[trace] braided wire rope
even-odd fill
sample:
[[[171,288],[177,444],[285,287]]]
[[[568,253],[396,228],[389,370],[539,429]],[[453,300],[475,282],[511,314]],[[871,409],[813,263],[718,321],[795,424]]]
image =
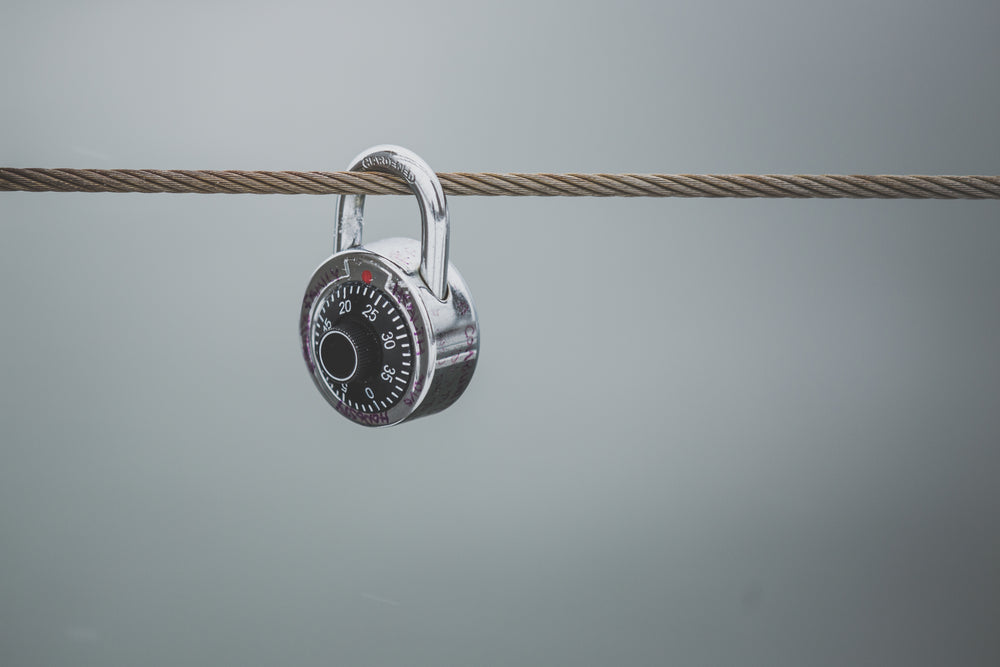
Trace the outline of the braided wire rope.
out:
[[[776,198],[947,199],[1000,199],[1000,175],[808,175],[620,174],[472,173],[437,173],[446,194],[454,196],[538,196]],[[410,188],[398,177],[372,172],[96,169],[0,168],[0,191],[63,192],[281,194],[410,194]]]

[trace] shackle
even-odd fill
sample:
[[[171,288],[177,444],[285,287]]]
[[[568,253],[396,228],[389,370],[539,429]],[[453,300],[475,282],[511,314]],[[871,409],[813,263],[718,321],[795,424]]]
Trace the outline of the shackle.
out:
[[[446,199],[439,180],[428,164],[413,152],[401,147],[392,145],[378,145],[360,153],[349,166],[349,171],[377,171],[401,177],[409,186],[417,198],[421,217],[421,255],[420,274],[426,285],[438,300],[443,301],[448,297],[449,219]],[[365,195],[340,195],[337,206],[334,249],[335,253],[360,245],[362,240]]]

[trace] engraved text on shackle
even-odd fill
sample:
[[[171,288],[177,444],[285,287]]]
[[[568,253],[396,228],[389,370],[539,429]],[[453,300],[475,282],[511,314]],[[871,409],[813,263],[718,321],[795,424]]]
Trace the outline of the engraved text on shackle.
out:
[[[403,163],[393,158],[382,155],[372,155],[364,157],[360,165],[365,169],[370,170],[380,168],[388,170],[399,175],[409,183],[413,183],[415,179],[413,172]]]

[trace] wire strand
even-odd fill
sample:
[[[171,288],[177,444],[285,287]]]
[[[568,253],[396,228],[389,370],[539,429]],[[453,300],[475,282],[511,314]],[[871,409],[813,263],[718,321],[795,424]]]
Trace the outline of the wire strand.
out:
[[[803,175],[623,174],[471,173],[438,173],[445,193],[454,196],[533,196],[803,198],[923,199],[1000,199],[1000,175]],[[410,188],[398,177],[372,172],[96,169],[0,168],[0,191],[71,192],[245,194],[410,194]]]

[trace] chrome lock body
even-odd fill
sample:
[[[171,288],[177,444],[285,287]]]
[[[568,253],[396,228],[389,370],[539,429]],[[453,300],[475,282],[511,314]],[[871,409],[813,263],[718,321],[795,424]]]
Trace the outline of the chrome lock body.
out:
[[[383,145],[364,151],[348,166],[351,171],[378,171],[402,177],[416,195],[421,213],[422,240],[393,238],[362,245],[364,195],[342,195],[337,202],[334,254],[315,270],[304,296],[300,318],[300,331],[306,365],[320,393],[338,412],[359,425],[385,426],[438,412],[453,404],[468,386],[477,364],[480,338],[477,315],[467,285],[449,260],[449,219],[446,200],[437,176],[421,158],[402,147]]]

